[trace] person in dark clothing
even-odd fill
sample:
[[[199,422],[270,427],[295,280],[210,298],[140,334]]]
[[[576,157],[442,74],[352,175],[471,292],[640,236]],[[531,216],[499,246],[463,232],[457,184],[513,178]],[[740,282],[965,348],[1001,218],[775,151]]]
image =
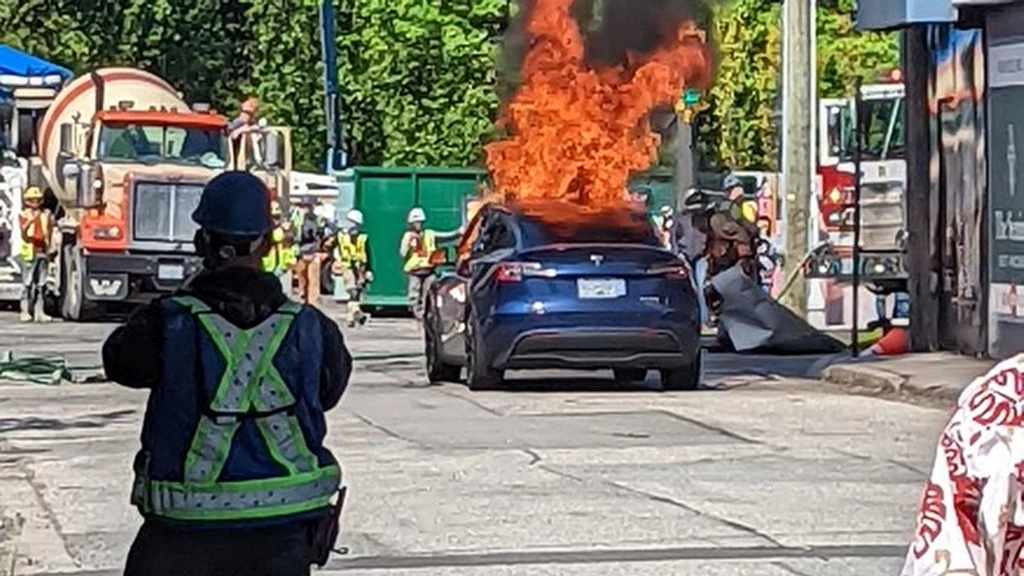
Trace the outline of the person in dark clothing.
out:
[[[173,296],[157,300],[133,314],[103,345],[102,356],[106,376],[121,385],[150,391],[141,437],[142,448],[136,458],[132,500],[145,519],[127,557],[125,576],[308,576],[311,564],[325,564],[336,533],[340,502],[331,505],[341,483],[340,466],[323,444],[326,429],[325,412],[338,405],[351,374],[352,360],[337,325],[318,310],[289,301],[275,275],[259,271],[259,262],[269,249],[272,224],[266,187],[246,172],[225,172],[209,182],[192,218],[201,226],[195,237],[197,252],[204,257],[204,269]]]
[[[298,258],[295,269],[297,275],[299,296],[303,304],[314,304],[318,302],[321,291],[321,282],[322,262],[320,254],[322,245],[325,239],[326,223],[320,220],[315,211],[316,201],[312,198],[302,198],[300,205],[300,219],[296,225],[297,233]]]

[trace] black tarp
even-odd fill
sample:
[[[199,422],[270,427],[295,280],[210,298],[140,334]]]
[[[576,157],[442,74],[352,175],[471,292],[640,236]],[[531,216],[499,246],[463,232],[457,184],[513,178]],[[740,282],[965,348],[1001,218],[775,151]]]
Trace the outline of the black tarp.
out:
[[[713,277],[710,282],[722,297],[722,309],[719,316],[719,329],[737,352],[753,352],[773,354],[810,354],[833,353],[844,351],[846,346],[834,338],[819,331],[766,294],[759,285],[746,275],[737,265]]]

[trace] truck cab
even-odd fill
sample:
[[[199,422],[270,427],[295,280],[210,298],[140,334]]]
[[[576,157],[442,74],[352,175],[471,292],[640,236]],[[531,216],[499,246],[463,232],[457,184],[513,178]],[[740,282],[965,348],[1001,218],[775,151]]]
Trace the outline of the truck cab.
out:
[[[191,218],[206,182],[233,161],[225,132],[227,121],[223,116],[186,110],[166,109],[133,110],[129,102],[121,102],[117,107],[97,112],[89,119],[76,118],[59,126],[59,149],[48,175],[54,190],[59,190],[64,212],[59,222],[63,234],[58,271],[61,313],[72,320],[83,316],[83,311],[110,302],[144,302],[159,294],[173,291],[190,275],[198,271],[202,261],[195,255],[192,241],[197,228]]]

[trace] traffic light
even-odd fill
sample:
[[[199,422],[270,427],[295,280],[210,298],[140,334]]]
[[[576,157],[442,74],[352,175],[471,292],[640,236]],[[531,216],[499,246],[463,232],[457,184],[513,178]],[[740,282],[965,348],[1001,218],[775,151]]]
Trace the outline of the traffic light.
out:
[[[687,88],[674,108],[676,112],[684,123],[688,124],[692,123],[694,116],[698,113],[708,108],[708,104],[703,99],[700,91],[692,88]]]
[[[700,92],[695,89],[691,88],[687,88],[684,92],[683,97],[683,104],[687,107],[694,107],[700,102],[701,98]]]

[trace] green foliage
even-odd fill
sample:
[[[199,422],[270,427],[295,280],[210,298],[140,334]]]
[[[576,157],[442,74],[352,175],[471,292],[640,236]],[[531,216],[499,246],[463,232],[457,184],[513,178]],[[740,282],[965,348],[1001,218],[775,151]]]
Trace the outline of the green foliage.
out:
[[[79,73],[107,65],[139,66],[165,78],[182,91],[188,101],[210,101],[217,109],[233,115],[244,96],[259,96],[269,123],[292,126],[296,165],[306,170],[321,166],[324,150],[323,71],[320,59],[319,0],[0,0],[0,42],[61,64]],[[508,37],[498,47],[509,7],[514,14],[519,2],[502,0],[334,0],[338,8],[337,36],[339,79],[346,136],[356,145],[354,157],[365,164],[463,166],[481,164],[482,143],[493,136],[500,95],[506,98],[516,81],[515,63],[525,49],[524,38]],[[718,43],[718,80],[707,96],[711,107],[697,118],[697,144],[706,167],[777,168],[777,131],[782,45],[780,4],[775,0],[733,0],[715,7],[709,34]],[[897,43],[894,34],[860,34],[852,31],[853,0],[818,0],[818,83],[822,97],[849,95],[856,77],[870,82],[897,64]],[[601,0],[577,0],[577,14],[592,27],[601,13]]]
[[[446,2],[424,2],[420,0],[359,0],[345,8],[350,33],[340,37],[340,73],[345,89],[343,93],[350,134],[361,146],[359,153],[364,162],[397,165],[465,166],[479,163],[482,156],[482,141],[491,132],[498,102],[494,89],[497,46],[493,41],[504,18],[505,0],[450,0]]]
[[[716,8],[710,34],[718,43],[718,77],[710,95],[711,109],[698,118],[698,150],[706,169],[778,169],[779,122],[781,117],[781,65],[783,48],[781,3],[774,0],[733,0]],[[854,0],[819,0],[817,15],[818,92],[820,97],[842,97],[851,94],[857,77],[869,83],[898,65],[898,38],[893,33],[860,33],[853,30]]]
[[[292,126],[296,165],[307,170],[321,165],[324,149],[324,100],[317,0],[0,0],[0,42],[61,64],[81,73],[101,66],[118,65],[142,68],[160,75],[183,92],[188,101],[210,101],[217,109],[235,113],[238,102],[250,94],[260,98],[269,123]],[[483,141],[492,133],[498,102],[495,92],[497,43],[507,7],[505,0],[448,0],[440,3],[417,0],[335,0],[340,3],[338,18],[339,77],[347,135],[358,143],[356,151],[363,162],[388,165],[426,165],[459,166],[481,162]]]

